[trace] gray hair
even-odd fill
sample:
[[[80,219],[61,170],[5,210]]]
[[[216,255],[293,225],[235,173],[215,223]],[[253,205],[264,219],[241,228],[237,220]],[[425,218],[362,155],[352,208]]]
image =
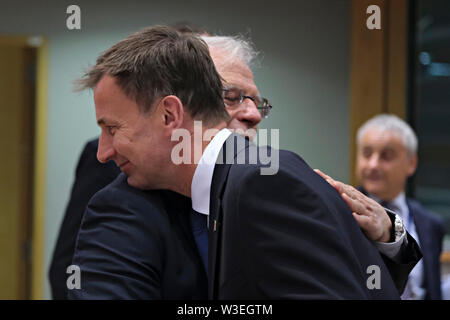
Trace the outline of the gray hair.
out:
[[[221,53],[223,53],[225,58],[223,62],[222,61],[223,65],[231,64],[236,61],[239,60],[243,61],[250,68],[258,63],[257,58],[259,54],[254,47],[252,42],[248,39],[244,38],[244,36],[212,36],[202,35],[201,38],[205,41],[209,48],[212,48],[219,51]]]
[[[398,117],[394,115],[390,114],[380,114],[370,119],[366,122],[358,129],[357,134],[357,143],[360,144],[362,137],[366,134],[368,130],[373,129],[379,130],[383,132],[387,131],[392,133],[398,136],[402,141],[404,146],[408,152],[410,156],[417,154],[418,141],[416,135],[410,126],[404,121]]]

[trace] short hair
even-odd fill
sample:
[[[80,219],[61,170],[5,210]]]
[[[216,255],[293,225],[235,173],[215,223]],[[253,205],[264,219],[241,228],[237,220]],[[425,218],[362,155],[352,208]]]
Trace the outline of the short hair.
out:
[[[176,95],[193,118],[215,123],[228,120],[229,116],[225,108],[222,97],[222,84],[221,79],[210,56],[207,45],[197,35],[186,33],[181,33],[170,27],[164,26],[152,26],[135,33],[122,40],[101,54],[98,58],[95,65],[77,82],[79,90],[95,87],[103,76],[109,75],[115,78],[118,85],[128,97],[136,101],[142,113],[148,113],[157,98],[168,95]]]
[[[390,114],[381,114],[372,118],[367,121],[358,129],[357,134],[357,141],[358,145],[360,144],[362,137],[366,134],[368,130],[373,129],[379,130],[383,132],[387,131],[396,135],[402,140],[404,146],[408,152],[410,156],[417,154],[418,143],[417,136],[409,125],[404,121],[398,117],[394,115]]]
[[[205,27],[194,24],[188,21],[180,21],[170,25],[172,27],[176,30],[181,33],[193,33],[199,35],[209,35],[208,31]]]
[[[245,63],[248,67],[252,67],[258,63],[258,58],[259,52],[255,48],[252,42],[248,39],[241,35],[235,36],[217,36],[219,35],[212,36],[202,35],[201,38],[205,41],[209,48],[217,50],[224,55],[224,59],[220,63],[224,66],[226,66],[240,60]]]

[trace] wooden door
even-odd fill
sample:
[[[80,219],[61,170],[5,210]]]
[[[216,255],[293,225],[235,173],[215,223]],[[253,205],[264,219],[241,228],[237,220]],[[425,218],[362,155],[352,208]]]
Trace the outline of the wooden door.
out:
[[[35,81],[36,49],[27,47],[22,41],[9,41],[13,38],[4,39],[0,35],[0,299],[30,299],[31,249],[31,232],[33,173],[33,149],[35,109]]]

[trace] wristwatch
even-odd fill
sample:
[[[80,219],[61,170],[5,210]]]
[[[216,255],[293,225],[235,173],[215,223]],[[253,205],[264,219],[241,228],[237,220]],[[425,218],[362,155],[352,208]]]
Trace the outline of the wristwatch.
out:
[[[389,243],[390,242],[394,242],[398,241],[403,234],[404,232],[404,225],[402,219],[393,211],[389,209],[385,208],[384,208],[390,219],[392,224],[391,235]]]
[[[404,226],[403,221],[400,217],[400,216],[396,214],[395,217],[394,230],[395,228],[395,242],[398,241],[403,234],[405,230]]]

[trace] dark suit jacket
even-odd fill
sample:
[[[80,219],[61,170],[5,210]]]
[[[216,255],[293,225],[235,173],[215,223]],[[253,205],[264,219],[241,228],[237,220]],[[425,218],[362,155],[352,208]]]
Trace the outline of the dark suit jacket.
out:
[[[414,222],[423,254],[424,282],[423,286],[426,290],[426,299],[442,299],[440,277],[441,272],[440,267],[441,266],[440,257],[442,250],[442,243],[446,230],[442,219],[438,216],[428,211],[415,200],[407,198],[407,203],[410,214],[412,214]]]
[[[81,289],[68,290],[69,299],[203,299],[207,297],[207,281],[205,272],[191,232],[190,221],[191,203],[190,199],[170,191],[155,190],[146,192],[131,187],[126,183],[126,174],[120,174],[115,181],[94,195],[87,207],[79,233],[73,263],[81,268]]]
[[[443,219],[427,210],[416,201],[410,198],[406,198],[407,205],[410,213],[412,215],[418,236],[423,257],[424,279],[423,286],[426,290],[426,294],[425,299],[441,299],[440,268],[440,257],[442,250],[442,246],[443,238],[446,232]],[[368,194],[366,190],[360,186],[358,189],[365,194]],[[411,237],[408,232],[409,241],[411,241]],[[407,278],[405,278],[405,283],[406,285]]]
[[[365,237],[352,216],[350,210],[335,189],[319,176],[296,154],[286,151],[279,151],[279,172],[275,175],[260,175],[261,164],[216,164],[212,182],[211,193],[209,237],[209,297],[215,299],[398,299],[399,295],[386,266],[373,244]],[[381,289],[368,290],[367,282],[371,274],[366,272],[370,265],[378,266],[380,270]],[[234,157],[257,148],[247,142],[244,148],[241,143],[234,143],[234,150],[225,144],[225,153],[233,152]],[[241,137],[232,134],[228,140],[238,141]]]
[[[75,180],[72,189],[71,196],[64,215],[63,221],[61,225],[57,241],[53,254],[51,265],[49,271],[49,277],[53,299],[67,299],[67,289],[66,282],[68,275],[66,272],[68,266],[71,265],[74,252],[76,239],[87,204],[93,195],[98,191],[113,181],[120,172],[119,168],[111,161],[105,164],[100,163],[96,157],[98,146],[98,139],[94,139],[86,144],[78,163],[76,171]]]

